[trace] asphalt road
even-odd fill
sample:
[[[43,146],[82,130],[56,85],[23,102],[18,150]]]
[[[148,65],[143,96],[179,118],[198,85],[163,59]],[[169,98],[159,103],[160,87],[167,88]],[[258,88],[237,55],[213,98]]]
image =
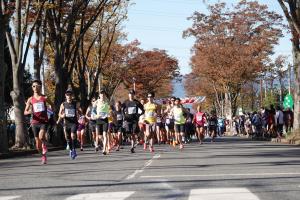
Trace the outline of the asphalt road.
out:
[[[77,160],[70,160],[66,151],[49,152],[47,165],[40,165],[40,158],[36,155],[18,158],[0,160],[0,200],[18,199],[39,200],[43,199],[60,200],[111,200],[136,199],[151,200],[155,199],[210,200],[236,200],[285,200],[300,199],[300,147],[255,141],[239,138],[225,137],[219,139],[214,143],[207,142],[202,145],[195,143],[186,145],[183,151],[167,145],[156,146],[154,153],[144,152],[139,145],[136,154],[129,153],[129,147],[126,147],[119,152],[114,152],[107,156],[96,154],[91,148],[79,153]]]

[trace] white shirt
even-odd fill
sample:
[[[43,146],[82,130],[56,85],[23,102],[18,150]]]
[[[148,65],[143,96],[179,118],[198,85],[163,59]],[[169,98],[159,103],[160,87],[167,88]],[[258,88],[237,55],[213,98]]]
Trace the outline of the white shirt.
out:
[[[275,123],[278,124],[279,123],[280,124],[284,124],[284,116],[282,111],[281,110],[277,110],[279,111],[276,111],[275,119]]]

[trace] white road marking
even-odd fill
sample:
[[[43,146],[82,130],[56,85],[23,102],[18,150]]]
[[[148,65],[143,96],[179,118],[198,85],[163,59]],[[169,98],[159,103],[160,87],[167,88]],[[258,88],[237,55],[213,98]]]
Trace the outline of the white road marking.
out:
[[[22,197],[20,196],[3,196],[5,197],[0,197],[0,200],[11,200],[16,199]]]
[[[136,175],[143,172],[145,169],[146,168],[151,165],[154,159],[156,159],[160,158],[160,154],[155,154],[157,155],[154,155],[151,159],[147,161],[141,169],[138,169],[133,172],[133,173],[126,177],[126,180],[129,180],[135,178]]]
[[[76,195],[66,198],[66,200],[123,200],[127,198],[133,194],[135,192],[129,191],[125,191],[127,192],[112,192],[102,193],[98,193],[82,194]]]
[[[247,188],[216,188],[214,189],[195,189],[191,190],[189,197],[189,200],[259,200],[259,198],[248,190]]]
[[[189,175],[191,174],[185,175],[181,174],[175,175],[168,175],[146,176],[142,176],[139,178],[168,178],[185,177],[217,177],[238,176],[254,176],[252,177],[259,176],[278,176],[295,175],[300,175],[300,172],[291,173],[293,172],[289,173],[254,173],[236,174],[201,174]]]
[[[179,196],[183,196],[184,194],[185,193],[180,190],[171,186],[171,185],[166,182],[169,180],[165,179],[161,179],[163,180],[157,180],[161,182],[158,185],[161,190],[161,188],[165,188],[171,191],[169,192],[168,190],[167,194],[172,194],[171,197],[167,198],[166,196],[165,199],[170,200],[174,200],[178,199]],[[157,186],[156,183],[155,185]]]

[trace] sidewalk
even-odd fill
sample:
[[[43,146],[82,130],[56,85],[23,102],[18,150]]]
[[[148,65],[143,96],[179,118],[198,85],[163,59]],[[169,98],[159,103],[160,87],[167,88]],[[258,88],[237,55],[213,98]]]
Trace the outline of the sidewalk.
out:
[[[5,153],[0,153],[0,159],[5,159],[18,157],[22,157],[30,155],[36,154],[38,153],[36,149],[19,149],[17,150],[9,150],[9,152]],[[62,146],[60,147],[56,147],[50,146],[52,147],[48,147],[48,151],[50,152],[52,151],[56,151],[65,149],[66,148]]]

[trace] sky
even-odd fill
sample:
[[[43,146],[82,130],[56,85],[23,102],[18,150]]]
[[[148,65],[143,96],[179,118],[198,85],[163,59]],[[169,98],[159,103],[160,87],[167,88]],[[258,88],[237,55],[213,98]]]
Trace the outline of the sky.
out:
[[[203,2],[203,0],[131,0],[134,4],[129,7],[128,14],[128,20],[124,24],[124,30],[128,36],[128,42],[132,41],[135,39],[139,40],[141,43],[140,47],[146,50],[150,50],[154,48],[167,50],[168,54],[178,59],[181,74],[186,74],[192,71],[191,70],[189,64],[191,55],[190,51],[194,43],[194,39],[192,38],[183,39],[182,36],[183,31],[192,26],[192,21],[187,20],[188,17],[192,15],[195,11],[207,13],[206,5]],[[290,36],[288,33],[284,33],[285,36],[280,40],[280,44],[274,48],[275,53],[274,58],[280,54],[289,56],[291,59],[291,47]],[[283,15],[281,8],[277,0],[259,0],[260,3],[265,4],[269,7],[269,9]],[[223,0],[229,4],[240,2],[237,0]],[[214,3],[219,2],[216,0],[205,0],[209,3]]]

